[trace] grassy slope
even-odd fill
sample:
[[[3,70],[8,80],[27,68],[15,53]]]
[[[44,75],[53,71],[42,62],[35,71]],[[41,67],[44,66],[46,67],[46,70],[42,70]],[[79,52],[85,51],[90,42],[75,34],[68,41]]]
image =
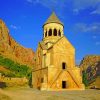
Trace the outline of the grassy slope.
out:
[[[11,59],[3,57],[4,56],[0,55],[0,73],[1,73],[6,76],[9,77],[28,77],[31,72],[31,69],[26,65],[22,65],[11,60]]]

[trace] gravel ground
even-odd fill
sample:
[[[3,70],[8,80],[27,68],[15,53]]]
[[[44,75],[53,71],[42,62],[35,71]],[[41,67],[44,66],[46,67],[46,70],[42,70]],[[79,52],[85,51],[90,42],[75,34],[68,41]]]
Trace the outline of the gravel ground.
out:
[[[14,88],[12,89],[0,90],[0,94],[1,92],[0,96],[2,94],[9,96],[7,97],[10,97],[10,99],[2,99],[4,98],[0,99],[1,100],[100,100],[100,90],[88,90],[78,91],[80,90],[76,91],[70,91],[72,90],[68,91],[53,92],[51,91],[41,91],[33,89],[27,88],[21,88],[23,89],[19,88],[20,89],[16,88]]]
[[[12,99],[8,96],[1,93],[0,94],[0,100],[10,100]]]

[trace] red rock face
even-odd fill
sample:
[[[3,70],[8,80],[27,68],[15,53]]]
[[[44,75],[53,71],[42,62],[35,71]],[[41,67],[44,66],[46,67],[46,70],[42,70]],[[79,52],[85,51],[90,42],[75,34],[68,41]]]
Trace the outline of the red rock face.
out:
[[[26,48],[17,43],[14,39],[10,36],[9,31],[5,24],[1,19],[0,21],[0,54],[4,55],[9,58],[10,58],[15,61],[18,62],[23,63],[21,64],[26,64],[30,66],[33,66],[34,62],[33,58],[34,56],[34,51],[32,49]]]

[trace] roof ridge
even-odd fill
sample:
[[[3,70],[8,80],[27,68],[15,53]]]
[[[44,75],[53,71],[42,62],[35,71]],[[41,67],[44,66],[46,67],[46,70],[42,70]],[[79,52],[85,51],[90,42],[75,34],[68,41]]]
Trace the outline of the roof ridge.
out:
[[[59,19],[55,13],[56,12],[52,12],[51,16],[48,18],[44,25],[50,23],[57,23],[63,25],[63,24]]]

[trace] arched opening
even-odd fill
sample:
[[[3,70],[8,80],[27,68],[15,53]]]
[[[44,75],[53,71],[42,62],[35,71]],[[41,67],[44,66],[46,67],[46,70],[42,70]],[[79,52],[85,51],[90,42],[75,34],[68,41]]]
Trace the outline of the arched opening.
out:
[[[47,30],[45,33],[45,37],[47,37]]]
[[[57,31],[58,30],[54,29],[54,36],[57,36]]]
[[[61,36],[61,31],[59,29],[58,35]]]
[[[48,35],[48,36],[52,36],[52,29],[50,29]]]

